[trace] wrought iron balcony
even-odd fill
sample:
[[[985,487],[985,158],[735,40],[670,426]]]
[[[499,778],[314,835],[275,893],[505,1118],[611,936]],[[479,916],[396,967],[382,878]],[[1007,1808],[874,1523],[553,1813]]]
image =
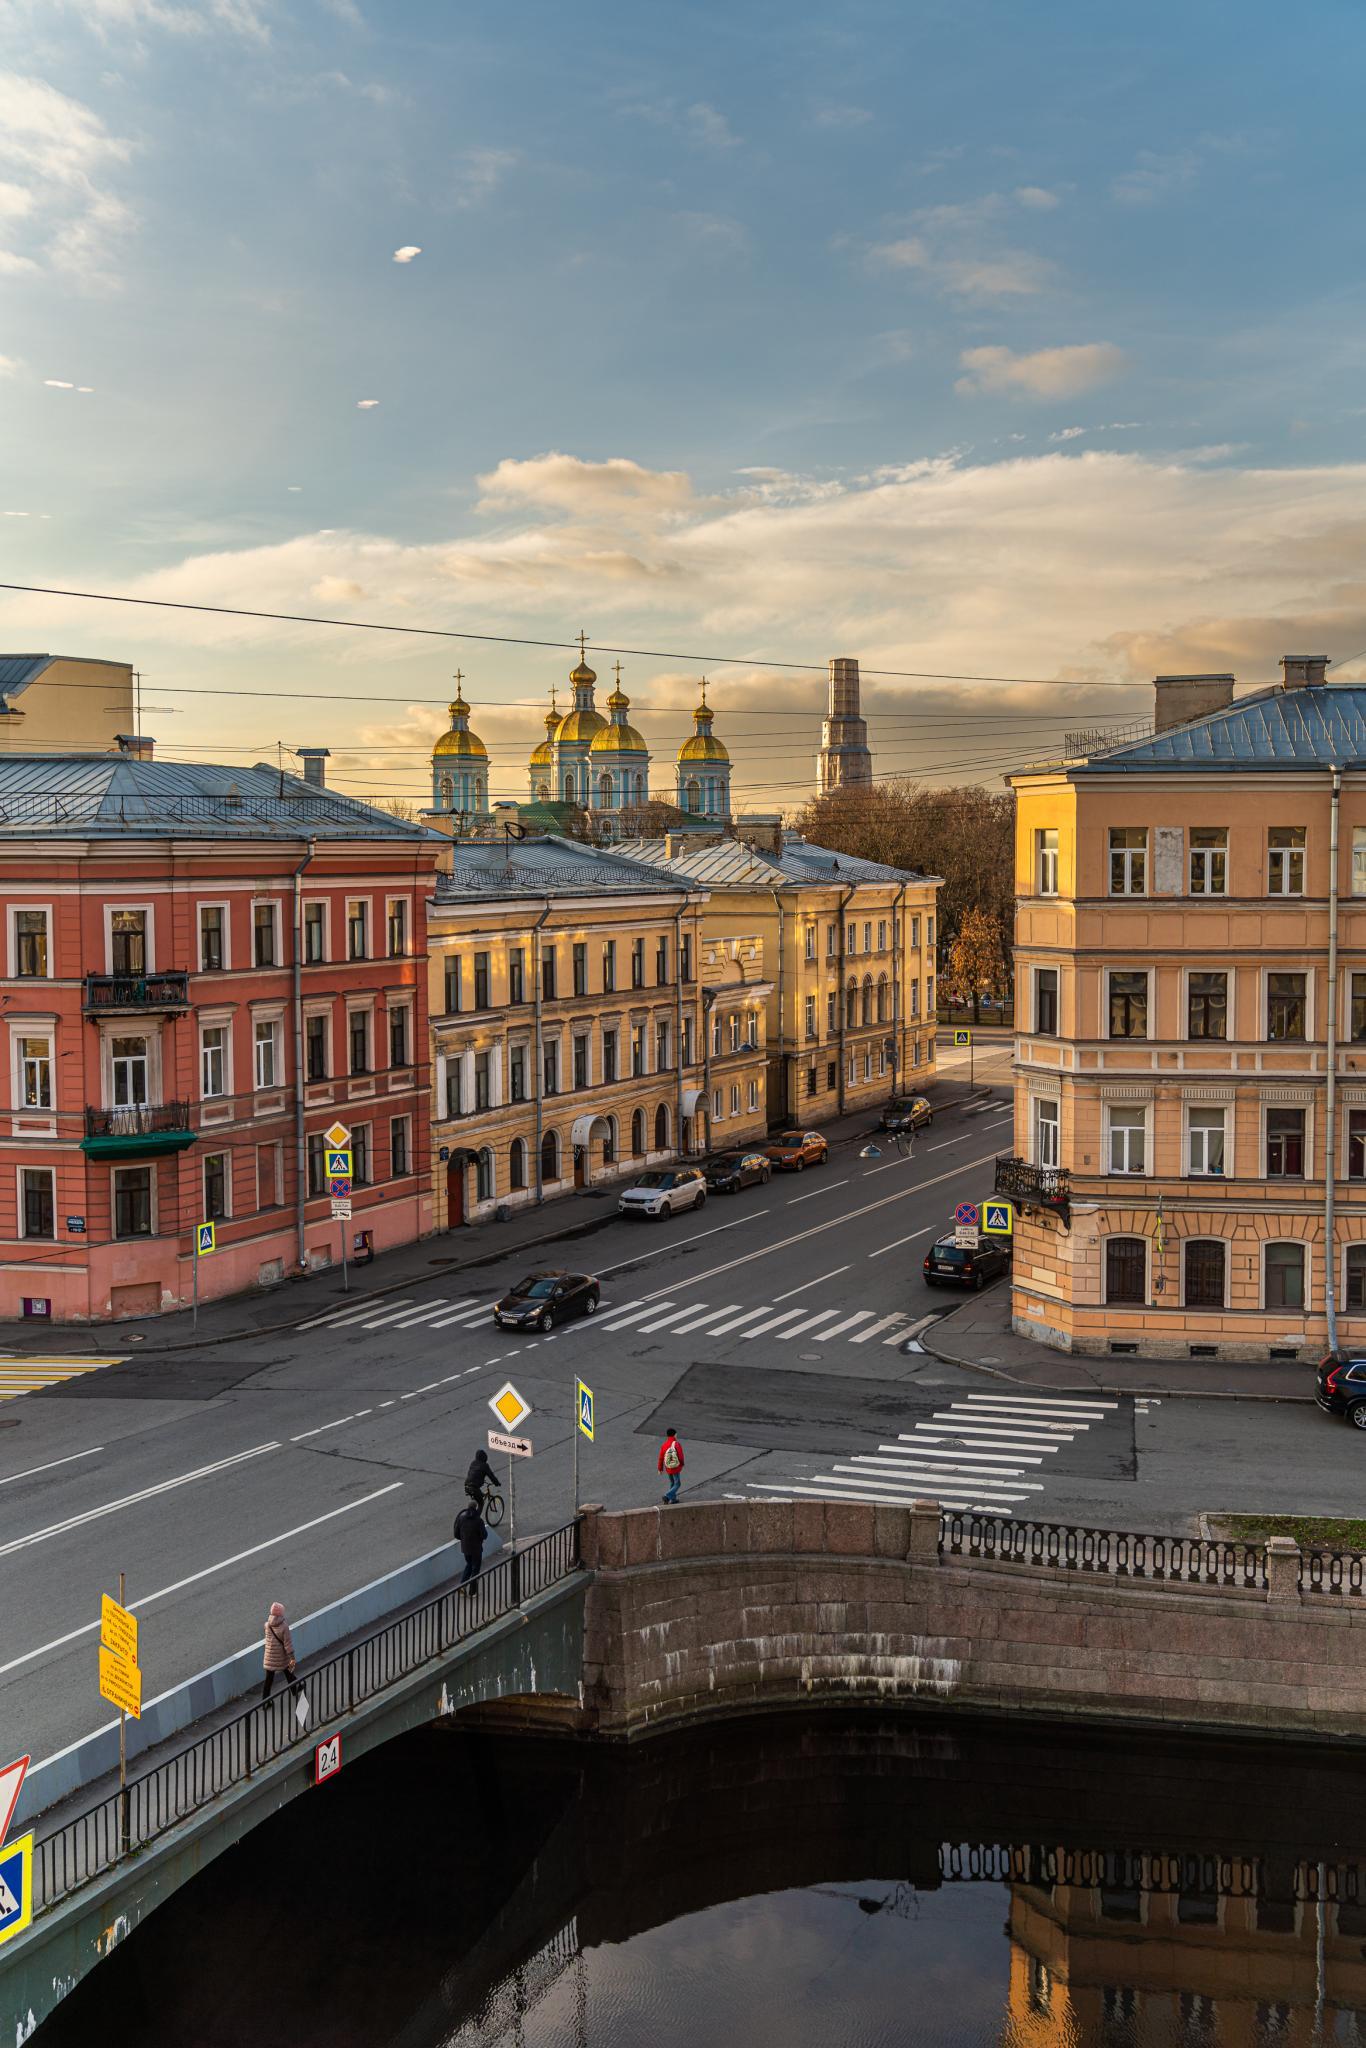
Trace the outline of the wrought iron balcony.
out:
[[[171,973],[137,975],[87,975],[84,1004],[87,1014],[181,1010],[189,1007],[188,973]]]
[[[1059,1216],[1065,1225],[1070,1225],[1070,1176],[1067,1169],[1039,1166],[1014,1155],[998,1155],[995,1164],[994,1193],[1011,1199],[1022,1209],[1040,1209]]]
[[[133,1160],[181,1150],[195,1142],[196,1134],[190,1122],[190,1104],[186,1101],[175,1101],[157,1105],[127,1105],[110,1108],[87,1107],[85,1113],[85,1136],[81,1148],[88,1157]]]

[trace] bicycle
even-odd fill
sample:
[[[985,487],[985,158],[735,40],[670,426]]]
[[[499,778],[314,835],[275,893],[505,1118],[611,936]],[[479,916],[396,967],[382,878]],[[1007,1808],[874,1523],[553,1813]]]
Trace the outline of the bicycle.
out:
[[[492,1488],[487,1488],[473,1504],[477,1507],[487,1528],[497,1527],[503,1519],[505,1508],[504,1497]],[[459,1540],[459,1526],[452,1528],[455,1540]],[[467,1503],[472,1499],[467,1495]]]

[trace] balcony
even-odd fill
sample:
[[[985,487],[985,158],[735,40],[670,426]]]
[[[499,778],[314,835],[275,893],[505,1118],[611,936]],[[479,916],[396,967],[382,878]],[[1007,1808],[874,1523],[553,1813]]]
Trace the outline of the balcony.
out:
[[[1066,1227],[1070,1227],[1070,1175],[1067,1169],[1037,1166],[1015,1155],[1000,1155],[996,1158],[994,1193],[1009,1198],[1022,1210],[1034,1209],[1057,1215]]]
[[[177,1152],[196,1142],[197,1134],[190,1126],[190,1103],[183,1101],[154,1105],[129,1105],[112,1108],[85,1108],[85,1136],[80,1147],[87,1157],[132,1162]]]
[[[188,975],[183,972],[139,975],[87,975],[84,1002],[85,1014],[119,1014],[184,1010],[189,1007]]]

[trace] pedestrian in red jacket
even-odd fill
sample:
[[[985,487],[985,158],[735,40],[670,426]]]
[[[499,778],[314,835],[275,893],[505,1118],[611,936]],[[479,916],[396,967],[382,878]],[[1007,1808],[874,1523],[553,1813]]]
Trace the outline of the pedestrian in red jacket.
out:
[[[682,1447],[672,1427],[666,1426],[665,1438],[660,1448],[658,1459],[658,1470],[667,1476],[669,1484],[663,1499],[668,1505],[678,1501],[684,1458]]]

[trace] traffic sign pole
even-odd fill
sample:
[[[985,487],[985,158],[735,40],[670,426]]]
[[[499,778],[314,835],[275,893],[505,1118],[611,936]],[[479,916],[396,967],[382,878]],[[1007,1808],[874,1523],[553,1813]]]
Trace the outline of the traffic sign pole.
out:
[[[199,1271],[200,1257],[196,1240],[193,1264],[192,1328],[192,1334],[197,1332],[197,1323],[199,1299]]]
[[[119,1771],[120,1853],[127,1853],[129,1845],[129,1812],[126,1773],[126,1710],[121,1707],[119,1711]],[[126,1606],[125,1589],[125,1572],[121,1569],[118,1575],[118,1603],[121,1609]],[[196,1283],[199,1260],[196,1253],[195,1265]]]
[[[573,1518],[577,1521],[579,1509],[580,1486],[579,1477],[579,1432],[577,1411],[579,1395],[576,1381],[575,1398],[576,1413],[574,1417],[573,1440],[573,1500],[572,1504]]]

